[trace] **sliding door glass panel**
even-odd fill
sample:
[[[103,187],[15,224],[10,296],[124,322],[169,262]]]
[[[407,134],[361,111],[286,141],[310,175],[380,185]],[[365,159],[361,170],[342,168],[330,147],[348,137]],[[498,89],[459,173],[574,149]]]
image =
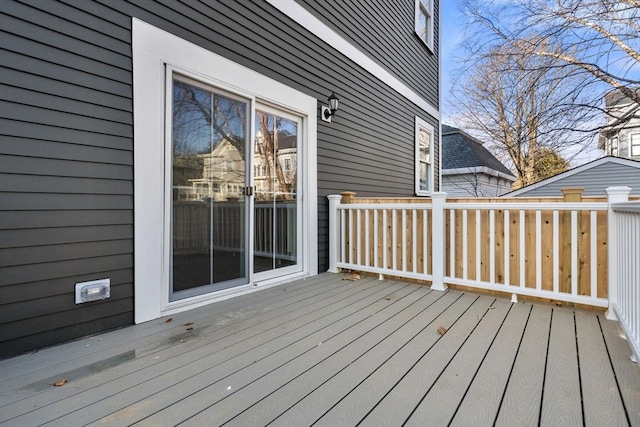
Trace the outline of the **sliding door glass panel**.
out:
[[[172,237],[171,300],[179,299],[248,283],[246,203],[243,190],[246,184],[245,155],[248,139],[249,102],[185,79],[175,77],[173,81],[171,155],[171,215]]]
[[[257,109],[255,119],[256,137],[254,143],[253,157],[255,196],[254,205],[254,272],[258,273],[298,264],[298,203],[299,199],[298,188],[298,169],[299,121],[281,116],[275,113]]]

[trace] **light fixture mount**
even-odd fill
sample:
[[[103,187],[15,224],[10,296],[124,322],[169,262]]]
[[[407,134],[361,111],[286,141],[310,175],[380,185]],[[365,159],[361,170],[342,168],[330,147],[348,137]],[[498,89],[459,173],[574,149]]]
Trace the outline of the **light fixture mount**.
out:
[[[335,113],[338,109],[339,103],[339,99],[333,91],[328,99],[329,106],[322,106],[321,111],[321,118],[323,121],[330,122]]]

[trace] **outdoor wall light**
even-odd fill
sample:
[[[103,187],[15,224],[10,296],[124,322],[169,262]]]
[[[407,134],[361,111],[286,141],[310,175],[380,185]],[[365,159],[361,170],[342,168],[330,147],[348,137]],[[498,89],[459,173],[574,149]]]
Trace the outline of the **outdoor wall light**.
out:
[[[321,117],[323,121],[330,122],[335,113],[338,109],[339,104],[339,100],[337,96],[332,92],[328,99],[329,107],[323,105],[321,111]]]

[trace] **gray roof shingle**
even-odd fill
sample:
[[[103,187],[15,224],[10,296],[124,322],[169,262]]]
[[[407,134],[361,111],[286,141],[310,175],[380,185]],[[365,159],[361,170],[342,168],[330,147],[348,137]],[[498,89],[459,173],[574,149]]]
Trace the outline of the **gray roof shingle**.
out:
[[[452,169],[460,169],[480,167],[486,167],[510,176],[514,176],[512,172],[497,159],[477,140],[460,129],[446,125],[442,125],[442,154],[443,170]]]

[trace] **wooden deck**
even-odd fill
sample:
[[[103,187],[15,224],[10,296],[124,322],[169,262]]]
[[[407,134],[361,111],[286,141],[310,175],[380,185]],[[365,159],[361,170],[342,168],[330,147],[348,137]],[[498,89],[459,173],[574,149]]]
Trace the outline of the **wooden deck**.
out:
[[[0,362],[0,425],[17,426],[145,425],[322,426],[438,426],[533,425],[640,426],[640,368],[629,359],[631,352],[616,323],[605,320],[602,314],[528,303],[511,304],[508,300],[456,291],[438,292],[421,285],[365,277],[356,281],[341,280],[345,275],[324,274],[313,278],[265,290],[173,316],[47,349]],[[69,381],[59,388],[51,385],[61,378]]]

